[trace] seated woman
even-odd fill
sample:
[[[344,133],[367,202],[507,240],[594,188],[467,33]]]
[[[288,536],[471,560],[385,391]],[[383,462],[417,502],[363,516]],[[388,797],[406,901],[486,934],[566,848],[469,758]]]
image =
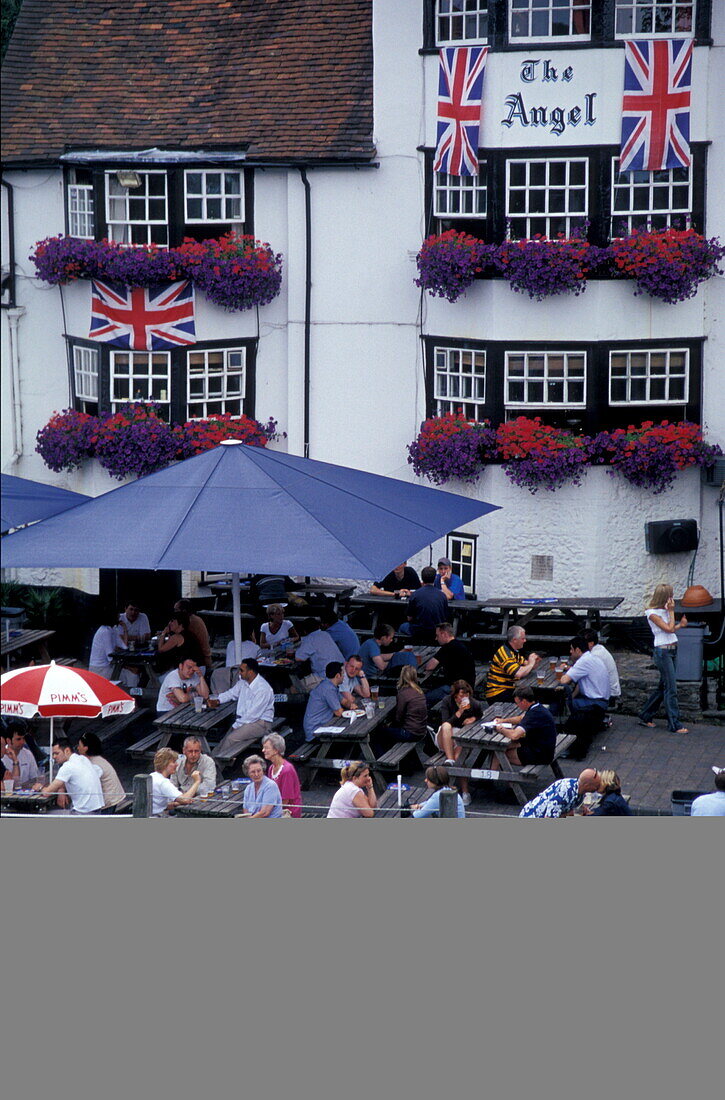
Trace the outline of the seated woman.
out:
[[[89,661],[89,670],[110,680],[112,674],[113,660],[111,655],[115,650],[128,648],[118,628],[116,611],[110,607],[106,607],[101,610],[100,616],[101,624],[96,631],[93,637]]]
[[[276,783],[280,791],[283,809],[289,810],[290,816],[294,818],[300,818],[302,803],[300,783],[297,773],[293,765],[284,758],[286,743],[284,737],[277,733],[272,732],[263,737],[262,744],[262,752],[269,765],[267,772],[267,777]]]
[[[328,813],[327,818],[372,818],[378,803],[368,765],[359,761],[354,761],[341,769],[340,787],[333,797]]]
[[[151,816],[160,817],[168,810],[169,806],[190,803],[197,794],[201,781],[201,774],[197,771],[192,773],[193,784],[184,795],[171,782],[170,777],[176,769],[179,754],[168,746],[158,750],[154,757],[154,770],[151,774],[152,786],[152,799]]]
[[[159,671],[164,671],[177,667],[180,662],[187,658],[193,660],[203,676],[205,672],[204,656],[200,645],[196,637],[190,630],[188,613],[183,611],[177,611],[170,620],[167,626],[161,633],[158,640],[158,661]]]
[[[428,711],[425,695],[419,685],[417,668],[405,664],[401,669],[397,684],[396,706],[391,731],[398,740],[419,740],[425,737],[427,729]]]
[[[442,791],[447,790],[456,791],[450,782],[449,770],[443,766],[430,766],[425,773],[425,784],[431,792],[428,798],[422,803],[410,806],[413,818],[440,817],[440,795]],[[465,818],[465,806],[461,796],[457,791],[457,818]]]
[[[604,770],[599,773],[600,781],[599,790],[602,795],[600,802],[592,811],[592,816],[631,816],[632,812],[627,802],[621,794],[621,783],[617,773],[612,770]]]
[[[251,781],[246,787],[243,800],[244,814],[252,818],[281,818],[283,814],[281,793],[277,783],[264,775],[264,760],[258,755],[253,755],[246,758],[244,765],[245,773]]]
[[[105,808],[115,807],[125,799],[125,792],[115,769],[102,755],[103,750],[101,742],[97,735],[90,730],[81,734],[77,744],[77,751],[81,756],[85,756],[101,770],[100,779]]]
[[[483,708],[480,702],[474,698],[472,688],[465,680],[458,680],[453,683],[449,696],[443,700],[441,708],[441,723],[435,737],[436,746],[445,754],[445,764],[455,764],[461,752],[461,747],[455,744],[452,731],[474,723],[482,717]],[[461,781],[462,798],[465,805],[469,805],[471,800],[468,788],[468,779],[464,777]]]
[[[291,621],[284,618],[284,610],[280,604],[271,604],[267,607],[268,621],[260,626],[260,646],[263,650],[276,648],[288,643],[299,641],[299,635]]]

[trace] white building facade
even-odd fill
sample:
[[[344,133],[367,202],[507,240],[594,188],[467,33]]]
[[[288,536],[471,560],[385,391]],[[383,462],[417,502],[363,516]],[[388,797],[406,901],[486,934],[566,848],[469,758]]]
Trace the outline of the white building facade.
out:
[[[709,237],[722,234],[724,149],[721,116],[725,6],[715,3],[534,2],[526,0],[376,0],[370,7],[374,155],[338,159],[291,157],[265,162],[241,147],[203,162],[159,141],[155,153],[100,142],[92,153],[67,141],[62,160],[34,165],[28,156],[6,164],[3,197],[4,271],[10,273],[13,246],[15,280],[6,280],[2,316],[2,470],[95,495],[117,485],[94,461],[74,473],[53,475],[35,452],[35,434],[59,409],[116,410],[135,395],[159,400],[175,422],[214,411],[246,412],[262,421],[274,416],[286,438],[274,445],[327,461],[413,481],[406,449],[425,418],[463,405],[468,417],[496,422],[524,414],[586,433],[648,420],[693,420],[703,425],[708,441],[725,446],[723,279],[710,279],[693,298],[672,306],[634,293],[633,281],[591,279],[584,294],[532,301],[499,278],[481,278],[454,304],[417,289],[415,254],[428,234],[455,227],[495,243],[507,236],[567,233],[585,217],[592,241],[603,244],[617,232],[615,219],[631,228],[650,220],[658,227],[689,220]],[[632,487],[603,468],[590,469],[581,485],[530,494],[493,465],[473,485],[451,482],[446,487],[498,504],[501,510],[418,556],[418,566],[447,549],[472,568],[467,585],[481,598],[525,593],[529,596],[624,596],[619,614],[638,614],[656,582],[684,590],[692,553],[649,554],[645,547],[645,522],[693,518],[701,531],[695,580],[719,595],[718,493],[694,468],[679,474],[672,489],[660,495]],[[181,231],[210,236],[231,226],[251,232],[285,257],[282,292],[271,304],[244,312],[229,313],[196,294],[197,345],[167,353],[129,353],[89,340],[90,285],[86,280],[52,288],[38,280],[28,258],[36,241],[59,233],[165,243]],[[618,175],[625,37],[694,37],[690,168],[627,178]],[[439,46],[488,43],[477,178],[459,180],[434,174]],[[95,589],[96,579],[86,572],[38,579]],[[124,167],[139,175],[142,186],[130,193],[117,180]]]

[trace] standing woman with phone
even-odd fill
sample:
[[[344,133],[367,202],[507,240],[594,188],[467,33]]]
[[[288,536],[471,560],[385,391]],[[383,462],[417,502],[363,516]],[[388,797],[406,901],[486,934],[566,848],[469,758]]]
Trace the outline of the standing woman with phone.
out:
[[[688,623],[684,615],[675,623],[673,586],[660,584],[655,589],[646,611],[646,616],[654,636],[653,661],[660,675],[660,682],[646,704],[639,717],[640,724],[650,728],[654,727],[653,719],[663,702],[670,732],[684,734],[690,731],[681,724],[677,693],[676,671],[678,642],[676,633]]]

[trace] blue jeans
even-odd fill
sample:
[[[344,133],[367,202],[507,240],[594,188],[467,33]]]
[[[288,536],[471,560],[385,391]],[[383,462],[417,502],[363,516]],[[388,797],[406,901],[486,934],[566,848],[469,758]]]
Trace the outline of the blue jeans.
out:
[[[429,708],[434,706],[451,693],[451,685],[444,684],[425,693],[425,697]]]
[[[651,721],[664,701],[664,706],[667,717],[669,732],[676,732],[682,725],[677,696],[676,668],[677,664],[677,648],[672,649],[656,646],[653,652],[653,662],[660,674],[660,683],[648,700],[639,717],[641,721],[647,722]]]

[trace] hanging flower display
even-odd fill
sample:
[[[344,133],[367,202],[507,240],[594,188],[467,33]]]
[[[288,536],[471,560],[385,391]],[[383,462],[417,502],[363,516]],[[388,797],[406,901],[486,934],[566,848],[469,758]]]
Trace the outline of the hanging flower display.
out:
[[[416,285],[427,290],[433,295],[445,298],[454,303],[473,282],[476,276],[490,263],[493,249],[484,243],[467,234],[450,230],[440,235],[432,235],[425,240],[417,258],[419,276],[415,281]]]
[[[494,259],[495,266],[515,291],[528,294],[531,299],[539,301],[551,296],[565,293],[582,294],[586,288],[586,276],[603,261],[604,250],[591,245],[581,237],[565,238],[561,236],[555,240],[538,237],[532,239],[505,242],[495,250]]]
[[[422,424],[420,433],[408,447],[408,461],[419,476],[424,476],[434,483],[440,484],[454,477],[466,481],[472,481],[477,478],[486,462],[494,460],[496,452],[496,433],[485,424],[469,421],[461,415],[447,413],[442,416],[430,418]]]
[[[635,279],[637,286],[636,294],[646,293],[671,305],[695,296],[700,283],[722,272],[721,264],[725,256],[725,249],[716,238],[707,239],[692,228],[683,230],[668,228],[661,230],[636,230],[629,236],[611,241],[608,251],[615,268],[624,275]]]
[[[229,310],[244,310],[269,303],[279,294],[282,278],[282,255],[274,253],[270,246],[250,236],[231,232],[219,238],[198,242],[187,238],[179,248],[166,249],[153,245],[126,246],[113,241],[92,241],[63,236],[51,237],[37,243],[29,259],[34,263],[39,278],[52,285],[64,284],[80,279],[98,278],[129,287],[146,287],[187,278],[213,302]]]
[[[657,425],[647,420],[638,428],[632,425],[625,429],[599,433],[592,441],[592,452],[596,459],[609,465],[610,476],[620,477],[637,487],[651,490],[656,495],[668,489],[679,471],[692,466],[710,467],[723,452],[718,445],[706,443],[699,425],[688,422],[671,423],[664,421]]]

